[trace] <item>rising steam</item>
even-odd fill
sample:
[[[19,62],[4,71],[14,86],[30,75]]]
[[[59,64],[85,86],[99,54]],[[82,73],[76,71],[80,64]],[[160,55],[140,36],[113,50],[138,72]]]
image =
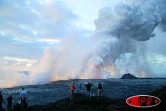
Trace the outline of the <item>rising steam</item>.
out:
[[[41,62],[41,65],[43,61],[48,62],[47,71],[46,69],[43,77],[47,82],[51,80],[67,79],[78,78],[94,78],[98,79],[101,78],[118,77],[122,76],[120,74],[129,72],[134,74],[137,76],[149,76],[152,72],[146,63],[146,58],[144,57],[146,53],[146,46],[144,42],[155,36],[153,32],[156,27],[158,26],[161,21],[161,18],[158,5],[156,1],[151,0],[147,1],[142,5],[131,3],[122,2],[116,5],[113,9],[108,7],[100,10],[98,17],[95,21],[96,30],[89,39],[89,43],[80,41],[79,42],[74,39],[70,41],[66,45],[66,42],[61,44],[63,48],[59,51],[50,51],[49,56],[45,55]],[[45,59],[45,56],[48,57],[48,59]],[[42,68],[39,68],[39,72]],[[119,69],[122,68],[123,70]]]
[[[59,46],[50,48],[45,48],[44,55],[39,64],[37,68],[33,70],[31,75],[29,75],[27,80],[27,84],[35,84],[46,83],[51,81],[58,80],[84,78],[97,79],[115,77],[119,77],[125,73],[131,73],[139,77],[145,77],[153,75],[153,71],[149,67],[146,61],[146,43],[151,37],[155,37],[154,29],[158,26],[162,28],[165,32],[166,27],[165,22],[166,18],[165,17],[166,9],[164,5],[166,4],[164,0],[147,0],[140,2],[126,2],[131,0],[124,0],[126,1],[119,2],[114,8],[106,7],[99,11],[98,18],[94,21],[96,29],[93,33],[89,38],[82,37],[82,35],[76,34],[74,33],[69,36],[64,38]]]

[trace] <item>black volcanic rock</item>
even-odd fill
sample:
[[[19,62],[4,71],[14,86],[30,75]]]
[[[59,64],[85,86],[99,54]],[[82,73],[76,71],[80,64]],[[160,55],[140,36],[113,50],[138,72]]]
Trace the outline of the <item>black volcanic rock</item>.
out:
[[[151,93],[143,93],[146,94],[151,95],[157,97],[161,99],[161,103],[158,105],[154,107],[150,108],[138,108],[132,107],[126,104],[126,99],[119,99],[111,98],[104,96],[103,95],[100,99],[95,96],[93,96],[90,98],[89,98],[83,93],[77,93],[75,94],[75,98],[73,104],[70,104],[70,99],[69,97],[62,99],[60,99],[57,101],[50,102],[46,104],[42,105],[36,105],[30,106],[25,109],[20,109],[18,106],[17,108],[14,104],[14,108],[13,111],[164,111],[162,110],[165,106],[166,100],[166,86],[164,86],[164,87],[155,91]],[[39,98],[41,99],[35,102],[39,102],[47,100],[46,99],[46,98],[50,99],[49,96],[50,96],[48,92],[45,93],[49,95],[46,97],[44,96]],[[110,93],[113,94],[112,92]],[[114,90],[110,90],[112,91]],[[55,96],[57,96],[56,94]]]
[[[68,98],[63,99],[49,104],[43,105],[32,106],[27,108],[27,109],[20,111],[116,111],[114,110],[123,111],[134,111],[132,110],[136,108],[129,107],[126,103],[124,99],[113,99],[106,97],[101,97],[99,100],[96,96],[89,98],[84,95],[80,94],[77,94],[77,96],[75,96],[74,103],[72,104],[70,104],[70,99]]]
[[[133,75],[129,73],[128,74],[124,74],[120,79],[136,79],[138,78]]]
[[[95,97],[89,98],[88,98],[81,94],[77,94],[77,96],[75,96],[75,99],[73,104],[70,104],[69,99],[69,98],[62,99],[55,102],[50,103],[45,105],[37,105],[29,107],[25,109],[17,110],[12,110],[15,111],[163,111],[164,106],[165,108],[166,98],[166,86],[164,86],[164,87],[153,92],[147,95],[152,95],[157,97],[161,99],[162,103],[154,107],[148,108],[135,108],[130,106],[126,104],[126,100],[122,99],[113,99],[106,97],[102,97],[99,99]]]

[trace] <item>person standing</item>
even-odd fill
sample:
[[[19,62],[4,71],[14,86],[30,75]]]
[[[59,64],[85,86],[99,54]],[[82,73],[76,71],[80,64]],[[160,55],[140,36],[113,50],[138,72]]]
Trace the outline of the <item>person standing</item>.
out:
[[[70,103],[73,103],[73,100],[76,87],[75,84],[76,83],[72,83],[71,87],[70,88]]]
[[[20,97],[18,101],[13,107],[13,111],[21,111],[21,99]]]
[[[25,107],[23,108],[27,107],[27,100],[26,102],[27,97],[27,93],[24,89],[23,87],[21,93],[20,91],[21,103],[21,107]]]
[[[99,81],[98,87],[97,85],[98,91],[98,98],[102,97],[101,96],[102,90],[103,92],[103,87]]]
[[[1,90],[0,93],[0,111],[2,110],[3,97]]]
[[[89,81],[87,85],[86,83],[87,94],[90,98],[91,93],[91,89],[92,85]]]
[[[1,111],[6,111],[6,104],[4,100],[1,106],[2,106],[2,107]]]
[[[13,103],[13,98],[10,93],[9,96],[7,98],[7,111],[12,111],[12,105],[13,107],[12,101]]]

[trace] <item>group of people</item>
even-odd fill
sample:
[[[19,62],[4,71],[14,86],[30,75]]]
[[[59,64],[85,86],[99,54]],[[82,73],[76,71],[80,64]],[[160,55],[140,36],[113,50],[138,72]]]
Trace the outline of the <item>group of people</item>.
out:
[[[91,94],[91,88],[93,84],[92,85],[89,81],[87,85],[86,83],[86,87],[85,85],[87,92],[87,94],[90,98]],[[97,86],[98,91],[98,95],[97,95],[99,99],[101,96],[101,94],[103,90],[103,87],[101,83],[99,82]]]
[[[15,107],[16,111],[19,111],[17,109],[23,108],[27,107],[27,100],[26,102],[27,93],[24,89],[23,87],[22,90],[19,95],[19,99],[17,103],[14,105],[13,98],[11,92],[9,95],[6,99],[6,102],[2,94],[2,91],[0,91],[0,111],[13,111]]]
[[[22,90],[19,95],[19,100],[14,106],[13,102],[13,98],[11,94],[9,94],[9,95],[6,100],[6,102],[3,96],[1,90],[0,93],[0,111],[14,111],[14,107],[15,109],[26,108],[28,105],[26,100],[27,98],[27,93],[24,89],[22,86]],[[72,83],[71,87],[70,88],[70,99],[72,103],[73,101],[74,96],[76,88],[76,87],[75,83]],[[87,92],[87,96],[90,97],[91,97],[91,88],[93,84],[92,85],[89,81],[88,84],[85,85]],[[103,90],[103,87],[100,82],[99,82],[97,86],[98,91],[98,95],[97,95],[99,99],[101,96],[101,94]],[[17,109],[16,111],[18,111]]]
[[[75,83],[72,83],[71,87],[70,88],[70,101],[73,102],[74,95],[76,88]],[[103,91],[103,87],[101,83],[99,82],[97,86],[98,92],[98,96],[97,94],[98,98],[100,98]],[[92,85],[89,81],[88,84],[85,85],[87,92],[87,96],[90,97],[91,97],[91,88],[93,84]],[[81,85],[80,87],[82,87]]]

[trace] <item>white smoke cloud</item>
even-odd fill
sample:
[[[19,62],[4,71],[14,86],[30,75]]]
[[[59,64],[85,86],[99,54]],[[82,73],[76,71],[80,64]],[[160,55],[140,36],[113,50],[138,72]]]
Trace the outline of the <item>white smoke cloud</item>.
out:
[[[156,2],[154,1],[147,1],[142,7],[138,5],[134,4],[129,4],[125,2],[122,2],[116,5],[112,11],[110,8],[105,8],[100,10],[99,15],[97,20],[95,20],[96,30],[105,31],[111,35],[117,37],[117,38],[124,37],[132,38],[133,39],[142,41],[145,40],[149,40],[150,37],[154,37],[155,35],[153,32],[155,28],[160,22],[161,20],[160,15],[158,11],[158,7]]]
[[[159,10],[161,10],[159,12],[161,16],[162,20],[159,26],[161,27],[162,31],[164,31],[165,33],[166,29],[166,15],[165,17],[166,13],[166,5],[165,7],[166,1],[164,0],[156,0],[159,6]]]
[[[127,53],[131,53],[132,55],[129,62],[125,63],[125,65],[130,66],[128,65],[135,67],[134,63],[135,64],[137,64],[137,68],[124,68],[126,71],[122,73],[126,73],[130,71],[130,72],[138,76],[142,76],[141,70],[145,72],[143,76],[151,76],[148,74],[153,74],[149,67],[146,63],[146,57],[144,57],[146,53],[146,45],[145,43],[141,43],[141,41],[146,41],[155,36],[154,29],[158,26],[161,21],[161,17],[160,16],[158,7],[157,2],[156,2],[152,0],[148,0],[150,1],[146,1],[143,5],[136,4],[131,2],[127,2],[123,1],[117,4],[114,8],[115,9],[107,8],[101,9],[99,13],[98,19],[95,20],[96,30],[96,32],[99,32],[103,34],[107,35],[107,38],[111,38],[114,37],[118,39],[118,42],[114,44],[109,43],[108,46],[112,47],[107,53],[108,56],[103,58],[105,62],[107,69],[107,71],[114,70],[116,70],[112,72],[117,72],[117,74],[113,76],[117,77],[118,75],[119,68],[117,64],[114,62],[120,59],[124,60],[128,60],[126,54]],[[102,51],[108,50],[107,47],[102,47],[102,45],[101,44]],[[105,42],[105,39],[102,34],[101,39]],[[143,61],[144,59],[144,65],[142,62],[137,58],[141,58]],[[123,58],[120,56],[124,55],[124,57]],[[106,44],[103,42],[103,43],[105,46]]]
[[[159,10],[159,13],[161,17],[161,21],[159,25],[159,26],[161,29],[161,30],[165,32],[166,30],[166,15],[165,17],[166,13],[166,6],[165,8],[166,1],[164,0],[125,0],[125,1],[134,3],[132,2],[134,2],[138,4],[142,5],[146,4],[144,3],[148,1],[152,2],[156,2],[157,5]]]
[[[131,73],[139,77],[145,77],[153,75],[153,71],[150,69],[146,59],[146,42],[153,37],[155,37],[154,29],[158,26],[164,24],[163,19],[161,12],[161,7],[158,1],[151,0],[147,0],[143,2],[127,2],[123,1],[117,4],[113,9],[109,7],[101,9],[99,12],[98,18],[95,20],[95,24],[96,30],[92,33],[90,37],[86,38],[79,30],[70,23],[70,21],[73,17],[69,17],[71,13],[67,9],[63,10],[64,5],[59,7],[55,4],[47,6],[48,4],[44,5],[41,1],[44,11],[39,9],[32,10],[32,12],[39,16],[43,15],[45,19],[36,23],[36,24],[40,24],[35,27],[36,32],[44,31],[42,35],[47,35],[53,34],[54,30],[59,31],[59,30],[56,26],[60,26],[60,30],[65,29],[59,34],[63,37],[59,45],[55,47],[48,47],[44,49],[44,54],[37,67],[32,70],[32,74],[28,77],[31,79],[24,78],[19,81],[20,78],[18,76],[15,80],[20,82],[15,84],[23,83],[21,82],[27,80],[24,84],[42,84],[47,83],[51,81],[64,79],[83,78],[93,78],[97,79],[102,78],[116,77],[120,77],[124,73]],[[52,26],[48,27],[49,32],[44,30],[47,30],[42,28],[46,22]],[[64,27],[68,24],[68,28]],[[54,5],[57,6],[55,9]],[[50,11],[50,9],[55,11]],[[69,31],[66,29],[70,29]]]
[[[44,56],[40,62],[39,66],[36,65],[38,64],[32,65],[26,61],[30,59],[35,59],[40,60],[43,53],[41,53],[45,47],[49,47],[54,46],[56,47],[56,43],[61,41],[60,37],[61,38],[75,31],[75,27],[71,22],[77,17],[74,13],[66,7],[64,3],[59,1],[53,1],[47,2],[44,0],[39,0],[41,1],[36,0],[32,1],[20,0],[15,1],[1,0],[0,3],[0,24],[1,22],[0,30],[0,34],[2,43],[0,45],[1,57],[10,56],[5,58],[2,62],[2,66],[0,70],[0,80],[1,81],[0,87],[9,87],[18,85],[35,84],[35,83],[48,82],[52,73],[46,72],[51,70],[51,59],[46,58],[54,55],[49,55],[50,52],[45,49],[46,51]],[[23,75],[18,74],[19,71],[28,71],[26,70],[33,72],[29,76]],[[48,59],[49,62],[42,62]],[[35,76],[36,80],[32,80]],[[24,58],[26,59],[20,59],[20,57]],[[42,71],[36,71],[40,69]],[[35,72],[41,72],[39,73],[33,73]],[[39,78],[44,77],[46,78]],[[43,69],[38,68],[44,68]]]
[[[93,46],[90,46],[94,43],[91,41],[89,41],[89,39],[81,37],[77,33],[73,33],[62,40],[61,44],[58,47],[46,48],[44,52],[44,55],[39,64],[39,67],[33,72],[34,78],[32,82],[46,83],[50,81],[57,80],[79,78],[81,77],[81,73],[83,73],[83,67],[85,65],[84,62],[86,62],[86,58],[89,53],[89,56],[93,48]],[[83,75],[82,76],[82,77],[87,78],[90,73],[88,73]],[[81,69],[82,71],[80,71]],[[86,44],[88,45],[85,45]]]
[[[21,58],[13,58],[7,57],[3,58],[0,58],[0,86],[2,88],[7,87],[11,87],[21,85],[26,85],[30,84],[30,79],[32,79],[27,76],[27,75],[23,73],[18,73],[21,71],[26,71],[29,73],[32,73],[27,71],[34,70],[37,64],[37,61],[33,60],[34,61],[30,60]]]

